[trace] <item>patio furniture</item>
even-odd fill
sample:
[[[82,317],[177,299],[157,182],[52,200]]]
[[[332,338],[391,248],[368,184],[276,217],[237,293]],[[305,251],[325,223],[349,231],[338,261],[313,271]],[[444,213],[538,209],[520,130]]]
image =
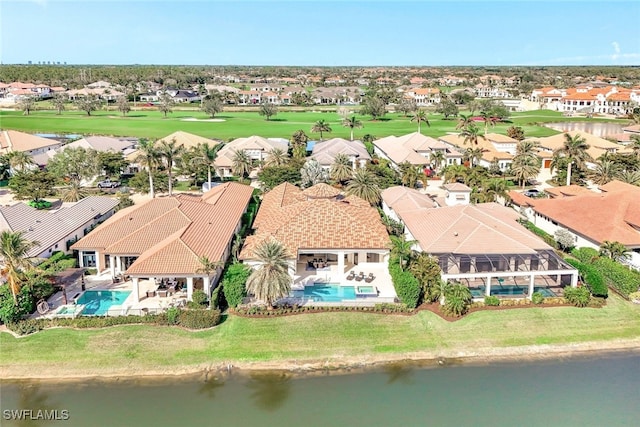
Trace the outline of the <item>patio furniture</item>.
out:
[[[147,291],[146,292],[146,296],[149,297],[155,297],[156,293],[155,290],[149,290]]]
[[[352,270],[346,278],[346,280],[352,280],[356,277],[354,272]]]
[[[369,273],[369,275],[363,280],[367,283],[371,283],[375,278],[376,277],[372,274],[374,273]]]
[[[159,297],[167,297],[168,293],[168,290],[166,289],[158,289],[157,292],[156,292]]]
[[[355,280],[358,281],[362,281],[365,277],[364,272],[360,272],[358,276],[355,277]]]

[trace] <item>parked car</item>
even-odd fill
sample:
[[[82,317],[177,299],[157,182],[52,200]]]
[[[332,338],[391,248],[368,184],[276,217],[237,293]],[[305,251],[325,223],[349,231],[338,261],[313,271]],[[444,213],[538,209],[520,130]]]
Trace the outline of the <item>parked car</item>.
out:
[[[97,187],[100,188],[116,188],[120,186],[120,182],[118,181],[111,181],[110,179],[106,179],[108,180],[105,180],[98,182]]]
[[[541,194],[541,192],[539,190],[535,189],[531,189],[527,190],[523,193],[525,196],[535,198],[540,196]]]

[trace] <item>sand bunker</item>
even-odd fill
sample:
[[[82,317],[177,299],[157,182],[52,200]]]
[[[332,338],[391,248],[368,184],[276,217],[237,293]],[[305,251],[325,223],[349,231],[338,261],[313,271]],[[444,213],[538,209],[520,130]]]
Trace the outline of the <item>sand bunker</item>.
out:
[[[223,122],[227,120],[221,119],[199,119],[191,117],[189,118],[184,118],[180,120],[183,121],[188,121],[207,122]]]

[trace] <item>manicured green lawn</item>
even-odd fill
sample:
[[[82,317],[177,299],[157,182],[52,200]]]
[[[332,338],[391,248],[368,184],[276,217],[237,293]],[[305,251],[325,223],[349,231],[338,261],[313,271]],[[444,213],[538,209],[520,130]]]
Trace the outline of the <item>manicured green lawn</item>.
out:
[[[546,344],[562,344],[635,338],[640,337],[640,308],[613,295],[604,309],[563,307],[557,308],[534,308],[478,312],[451,323],[426,310],[412,316],[348,313],[306,314],[279,318],[251,319],[232,316],[211,331],[189,332],[177,328],[145,326],[122,326],[97,330],[52,329],[18,339],[6,333],[0,333],[0,371],[31,373],[34,377],[47,372],[77,374],[124,369],[133,370],[180,368],[208,364],[259,361],[301,360],[384,355],[414,352],[467,351],[516,346]]]
[[[216,118],[224,122],[184,121],[188,118],[207,119],[206,113],[196,110],[176,110],[166,118],[159,112],[152,109],[131,112],[126,118],[116,111],[96,111],[89,117],[85,113],[76,111],[65,111],[61,116],[52,111],[37,111],[26,117],[19,111],[0,111],[0,128],[18,130],[35,133],[69,133],[160,138],[180,130],[207,137],[225,140],[253,135],[288,138],[296,131],[302,129],[312,138],[319,138],[319,134],[311,133],[310,129],[315,122],[322,119],[330,123],[333,130],[330,134],[324,134],[324,138],[333,137],[349,138],[349,129],[342,126],[340,117],[335,111],[319,112],[281,112],[269,122],[255,112],[224,112]],[[526,136],[548,136],[559,132],[538,125],[538,123],[564,121],[590,121],[583,118],[565,118],[559,113],[551,111],[537,111],[533,112],[514,113],[510,123],[500,123],[489,131],[505,134],[508,127],[514,125],[523,127]],[[372,134],[379,138],[390,135],[401,135],[417,131],[417,125],[408,118],[398,114],[387,114],[385,120],[371,121],[369,117],[358,116],[365,127],[355,130],[354,137],[359,138],[366,134]],[[423,134],[436,137],[455,131],[457,120],[445,120],[439,115],[429,115],[430,127],[422,126]]]

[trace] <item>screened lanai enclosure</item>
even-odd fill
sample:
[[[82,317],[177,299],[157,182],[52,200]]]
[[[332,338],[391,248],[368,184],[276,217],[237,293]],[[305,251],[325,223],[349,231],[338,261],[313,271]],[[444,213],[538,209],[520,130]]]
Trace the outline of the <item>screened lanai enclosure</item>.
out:
[[[490,295],[506,298],[530,298],[535,291],[546,297],[562,296],[564,287],[568,285],[575,287],[578,282],[578,271],[564,261],[552,250],[542,250],[534,253],[520,254],[457,254],[453,253],[439,254],[432,254],[438,258],[443,280],[461,283],[469,287],[473,297],[480,299]]]

